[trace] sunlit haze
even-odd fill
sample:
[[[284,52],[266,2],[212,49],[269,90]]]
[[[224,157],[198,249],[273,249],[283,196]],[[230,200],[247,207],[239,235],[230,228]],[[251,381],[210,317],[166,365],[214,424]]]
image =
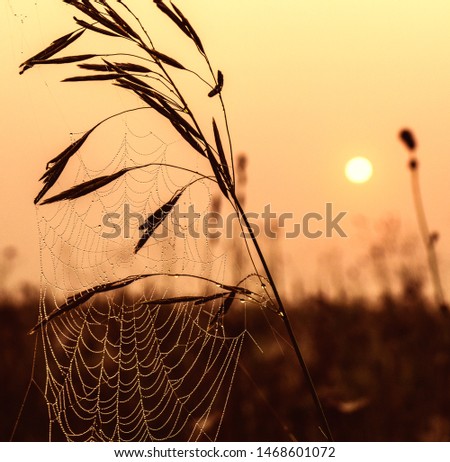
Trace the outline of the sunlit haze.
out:
[[[419,240],[410,190],[407,154],[398,139],[398,131],[407,126],[417,135],[423,193],[431,229],[439,231],[438,253],[445,282],[450,277],[450,211],[445,202],[450,171],[450,140],[448,136],[448,123],[450,116],[450,27],[450,4],[447,0],[396,2],[384,0],[362,2],[354,0],[333,1],[179,0],[179,4],[199,32],[215,67],[223,71],[225,78],[223,94],[228,111],[235,153],[244,152],[248,158],[246,204],[248,210],[260,213],[268,203],[276,213],[291,212],[299,219],[309,212],[323,213],[327,203],[333,203],[333,210],[348,212],[342,223],[348,237],[308,239],[303,236],[282,242],[285,266],[293,269],[290,278],[302,282],[297,287],[339,290],[342,283],[348,291],[360,292],[371,278],[370,269],[356,280],[354,276],[367,262],[371,245],[390,238],[406,242],[416,242],[411,251],[422,265],[427,262]],[[15,247],[19,253],[14,260],[14,278],[22,280],[39,280],[39,240],[33,203],[46,162],[71,142],[71,135],[85,132],[95,121],[127,106],[128,102],[122,90],[100,83],[60,84],[74,68],[36,68],[19,77],[19,64],[46,46],[55,38],[74,29],[72,9],[61,1],[41,0],[30,2],[6,0],[1,3],[0,28],[3,63],[1,82],[2,218],[1,241],[3,247]],[[349,182],[342,172],[347,161],[362,154],[371,161],[376,175],[362,185]],[[174,54],[187,52],[176,41],[178,37],[171,29],[162,48]],[[74,49],[89,52],[89,38],[84,38]],[[350,275],[338,282],[337,274]]]

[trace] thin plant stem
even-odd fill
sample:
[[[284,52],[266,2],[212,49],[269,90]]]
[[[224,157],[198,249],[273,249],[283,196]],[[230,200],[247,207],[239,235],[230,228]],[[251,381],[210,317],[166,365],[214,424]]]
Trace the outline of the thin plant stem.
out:
[[[419,179],[419,174],[417,166],[417,162],[414,158],[414,161],[410,162],[411,178],[411,183],[414,202],[418,224],[427,255],[427,259],[433,285],[436,304],[443,310],[445,310],[446,305],[444,293],[441,280],[438,262],[435,247],[435,236],[430,232],[426,216],[425,209],[422,197]]]
[[[434,292],[435,301],[437,305],[443,313],[448,313],[449,309],[446,302],[441,280],[437,256],[435,248],[435,244],[437,240],[437,234],[430,232],[426,216],[425,209],[421,192],[419,177],[419,163],[415,153],[417,145],[414,135],[409,129],[402,129],[399,134],[400,139],[405,145],[408,150],[410,159],[408,165],[411,175],[411,184],[415,210],[421,236],[427,255],[428,266],[431,276]]]
[[[237,197],[235,195],[233,198],[242,217],[251,239],[265,272],[273,292],[278,305],[280,315],[283,320],[287,333],[302,371],[305,377],[306,383],[317,410],[323,427],[322,430],[329,441],[334,441],[328,421],[326,417],[319,397],[316,390],[308,368],[301,352],[299,344],[293,331],[292,326],[281,298],[277,289],[276,285],[256,237],[245,213]]]

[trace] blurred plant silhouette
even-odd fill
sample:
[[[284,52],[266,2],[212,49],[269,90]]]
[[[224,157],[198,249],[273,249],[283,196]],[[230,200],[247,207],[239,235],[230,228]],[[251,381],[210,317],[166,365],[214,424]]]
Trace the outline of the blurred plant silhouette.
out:
[[[341,300],[319,295],[308,297],[288,306],[295,314],[293,327],[303,338],[305,355],[313,373],[336,439],[342,441],[448,441],[450,437],[450,375],[450,320],[429,307],[419,285],[414,289],[420,291],[410,298],[406,284],[403,293],[374,303],[367,298]],[[263,347],[266,352],[264,356],[246,351],[242,357],[219,441],[290,441],[291,433],[304,435],[305,440],[314,439],[314,411],[310,400],[297,390],[304,385],[299,377],[290,372],[290,363],[295,359],[290,352],[284,353],[266,337]],[[39,294],[36,289],[17,299],[12,295],[0,301],[0,362],[2,366],[0,397],[2,416],[0,424],[0,440],[9,440],[25,390],[29,384],[35,339],[25,334],[34,323]],[[44,396],[39,389],[33,386],[15,433],[15,441],[47,441],[47,411]],[[266,327],[257,316],[250,319],[255,335],[263,336]],[[38,368],[36,381],[45,380],[45,371]]]
[[[411,182],[414,204],[419,228],[421,236],[427,255],[429,269],[434,290],[435,302],[438,307],[443,314],[449,314],[449,309],[444,294],[435,247],[440,235],[435,231],[431,232],[427,220],[421,190],[419,178],[419,161],[416,155],[417,143],[414,135],[412,131],[408,129],[402,129],[399,134],[401,140],[407,148],[409,155],[409,160],[408,165],[411,175]]]

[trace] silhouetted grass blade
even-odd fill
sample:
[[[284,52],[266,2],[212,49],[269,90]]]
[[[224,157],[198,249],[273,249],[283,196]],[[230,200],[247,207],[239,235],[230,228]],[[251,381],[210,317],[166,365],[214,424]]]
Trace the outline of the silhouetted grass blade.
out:
[[[183,193],[184,189],[182,189],[175,194],[171,199],[152,214],[150,214],[146,221],[138,228],[143,232],[134,250],[134,253],[137,253],[148,240],[152,235],[158,226],[164,221],[167,216],[172,210]]]
[[[223,87],[224,81],[223,75],[221,71],[219,69],[218,74],[218,78],[216,86],[211,90],[208,94],[209,97],[213,97],[221,92]]]
[[[171,3],[171,4],[173,8],[180,18],[182,23],[184,27],[187,32],[187,35],[193,40],[200,52],[205,56],[205,52],[203,46],[199,37],[195,30],[187,19],[176,5],[172,2]]]
[[[134,85],[133,83],[125,79],[127,78],[121,78],[114,84],[118,86],[132,91],[144,101],[149,107],[154,109],[158,112],[164,117],[169,118],[170,114],[167,110],[152,97],[150,92],[145,88],[138,85]]]
[[[61,174],[70,158],[78,151],[92,132],[98,125],[98,124],[87,132],[79,139],[69,146],[66,149],[53,159],[47,163],[47,170],[40,179],[44,181],[44,186],[34,200],[34,203],[37,204],[47,192],[55,183]]]
[[[171,118],[170,121],[174,127],[183,138],[199,153],[203,156],[206,156],[202,147],[197,140],[197,133],[195,129],[188,124],[185,120],[180,117],[183,121],[182,123],[178,118]]]
[[[215,177],[219,187],[221,191],[227,199],[229,197],[229,193],[226,185],[223,178],[223,172],[214,155],[210,148],[209,150],[208,148],[208,156],[207,156],[213,171]]]
[[[131,73],[129,72],[152,72],[144,67],[128,63],[113,63],[103,59],[106,65],[106,70],[114,71],[122,75],[119,81],[126,88],[136,92],[143,92],[151,98],[158,101],[161,105],[170,109],[170,105],[174,105],[180,110],[180,106],[176,104],[173,100],[171,100],[164,94],[152,87],[144,81]]]
[[[31,61],[32,66],[33,65],[48,64],[60,64],[71,63],[90,59],[100,56],[96,54],[83,54],[81,55],[76,55],[58,58],[47,59],[41,60],[35,60]]]
[[[148,68],[144,66],[131,63],[113,63],[117,68],[123,71],[129,72],[146,73],[151,73],[152,71]],[[81,68],[87,70],[93,70],[97,71],[104,72],[110,71],[110,66],[103,64],[94,64],[84,63],[77,66]]]
[[[78,24],[86,29],[102,34],[110,36],[119,37],[121,37],[121,35],[106,29],[103,29],[87,22],[76,18],[75,16],[74,19],[77,23]]]
[[[119,178],[129,171],[145,167],[150,164],[144,164],[146,165],[124,168],[110,175],[105,175],[82,183],[60,193],[42,202],[43,205],[65,200],[73,200],[93,192],[103,187]]]
[[[64,2],[72,5],[84,13],[92,19],[98,22],[104,26],[108,29],[120,36],[128,37],[128,33],[114,22],[109,20],[88,1],[84,0],[80,2],[73,0],[64,0]]]
[[[192,39],[200,52],[205,56],[205,52],[203,46],[199,37],[192,26],[187,19],[177,7],[171,2],[172,7],[175,11],[175,13],[161,0],[154,0],[154,2],[160,10],[170,18],[179,28],[179,29],[191,39]]]
[[[231,292],[234,292],[247,295],[254,295],[254,293],[250,290],[244,287],[238,286],[229,285],[225,284],[221,284],[220,287]]]
[[[120,74],[98,74],[96,75],[75,76],[63,79],[62,82],[70,82],[91,81],[96,81],[113,80],[121,78],[123,76]]]
[[[125,33],[141,42],[141,38],[124,19],[112,8],[105,2],[103,3],[108,13],[113,20],[124,32]]]
[[[183,296],[166,298],[162,299],[150,300],[143,303],[143,305],[165,305],[179,303],[185,303],[194,302],[194,305],[199,305],[218,298],[222,298],[228,295],[230,292],[222,292],[211,295],[207,296]]]
[[[162,0],[154,0],[154,2],[160,10],[170,18],[185,34],[189,36],[189,34],[185,26],[182,21],[168,6],[164,4]]]
[[[155,99],[164,106],[169,105],[174,102],[168,99],[168,97],[145,82],[143,80],[132,74],[130,72],[127,68],[127,64],[123,66],[117,63],[110,62],[105,59],[103,59],[109,71],[115,71],[121,74],[122,78],[123,79],[118,82],[126,84],[130,90],[143,92],[150,97]]]
[[[82,69],[89,70],[97,71],[102,72],[106,72],[110,71],[110,69],[107,65],[103,64],[96,64],[84,63],[82,64],[78,64],[78,67]]]
[[[202,139],[197,130],[188,123],[171,105],[172,103],[163,95],[135,77],[128,74],[124,74],[123,78],[118,81],[117,85],[133,91],[149,106],[154,109],[169,121],[178,132],[197,152],[206,157],[204,149],[198,141]]]
[[[147,48],[149,47],[144,47],[144,48],[152,57],[154,59],[157,61],[161,61],[163,63],[179,69],[185,70],[186,69],[183,65],[173,58],[165,54],[153,49]]]
[[[56,317],[80,305],[90,299],[93,294],[86,292],[81,294],[78,294],[77,298],[73,297],[69,298],[66,303],[57,308],[50,313],[47,318],[42,321],[38,323],[30,330],[29,335],[33,334],[38,330],[46,325],[50,321]]]
[[[114,63],[116,66],[124,71],[142,73],[151,73],[152,71],[146,67],[132,63]]]
[[[214,136],[221,164],[220,166],[222,170],[225,182],[228,187],[231,187],[231,177],[229,171],[228,164],[225,155],[218,128],[214,118],[213,117],[212,121]]]
[[[236,294],[240,293],[250,295],[252,292],[242,287],[236,286],[221,285],[221,287],[227,290],[226,292],[220,292],[205,296],[195,295],[182,296],[151,300],[143,302],[143,305],[165,305],[179,303],[186,303],[193,302],[194,305],[202,305],[208,302],[221,298],[226,298],[221,308],[223,314],[225,314],[230,308]]]
[[[138,275],[132,275],[122,279],[112,282],[100,284],[85,290],[83,290],[69,297],[66,302],[61,305],[54,310],[44,319],[38,323],[30,330],[29,334],[31,334],[43,327],[51,320],[69,311],[78,307],[92,298],[93,296],[97,294],[119,289],[127,286],[136,281],[155,276],[155,274],[142,274]],[[229,291],[224,294],[220,293],[220,296],[230,296],[238,293],[251,294],[252,292],[242,287],[222,285],[222,288]],[[214,295],[201,297],[193,296],[194,297],[191,301],[198,300],[203,297],[207,301],[220,297],[219,294],[212,294]],[[153,302],[149,301],[142,304],[150,304]],[[161,299],[158,303],[162,304]],[[175,298],[172,298],[171,304]],[[210,283],[215,281],[209,280]]]
[[[229,292],[221,292],[219,293],[218,293],[207,296],[204,297],[203,300],[199,300],[195,302],[194,301],[194,305],[204,304],[204,303],[215,300],[219,298],[223,298],[229,295],[231,293]]]
[[[97,128],[99,124],[97,124],[90,129],[81,137],[69,146],[56,157],[47,162],[47,170],[41,178],[41,180],[49,174],[48,171],[51,167],[48,167],[51,165],[52,167],[58,163],[65,158],[70,157],[78,151],[92,132]]]
[[[61,315],[77,307],[91,299],[96,294],[119,289],[124,287],[134,282],[134,281],[148,277],[149,275],[146,274],[142,275],[135,275],[110,283],[101,284],[80,292],[68,298],[66,302],[51,312],[45,319],[38,323],[30,330],[29,334],[32,334],[44,326],[50,321],[56,317]]]
[[[121,77],[116,84],[124,88],[131,90],[135,93],[150,107],[158,111],[160,114],[169,119],[173,110],[165,96],[160,94],[144,82],[136,78],[130,74],[123,73]]]
[[[33,61],[41,61],[49,58],[65,48],[77,39],[84,33],[84,29],[82,30],[74,31],[70,33],[65,35],[54,41],[46,48],[23,63],[21,65],[21,69],[19,73],[22,74],[28,69],[30,69],[34,65]]]

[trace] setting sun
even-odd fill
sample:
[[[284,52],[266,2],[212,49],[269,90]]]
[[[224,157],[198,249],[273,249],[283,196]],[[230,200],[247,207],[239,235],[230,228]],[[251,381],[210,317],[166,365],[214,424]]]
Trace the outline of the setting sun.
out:
[[[345,174],[348,180],[354,183],[362,183],[366,182],[371,178],[373,171],[372,163],[368,159],[364,157],[354,157],[347,162],[345,169]]]

